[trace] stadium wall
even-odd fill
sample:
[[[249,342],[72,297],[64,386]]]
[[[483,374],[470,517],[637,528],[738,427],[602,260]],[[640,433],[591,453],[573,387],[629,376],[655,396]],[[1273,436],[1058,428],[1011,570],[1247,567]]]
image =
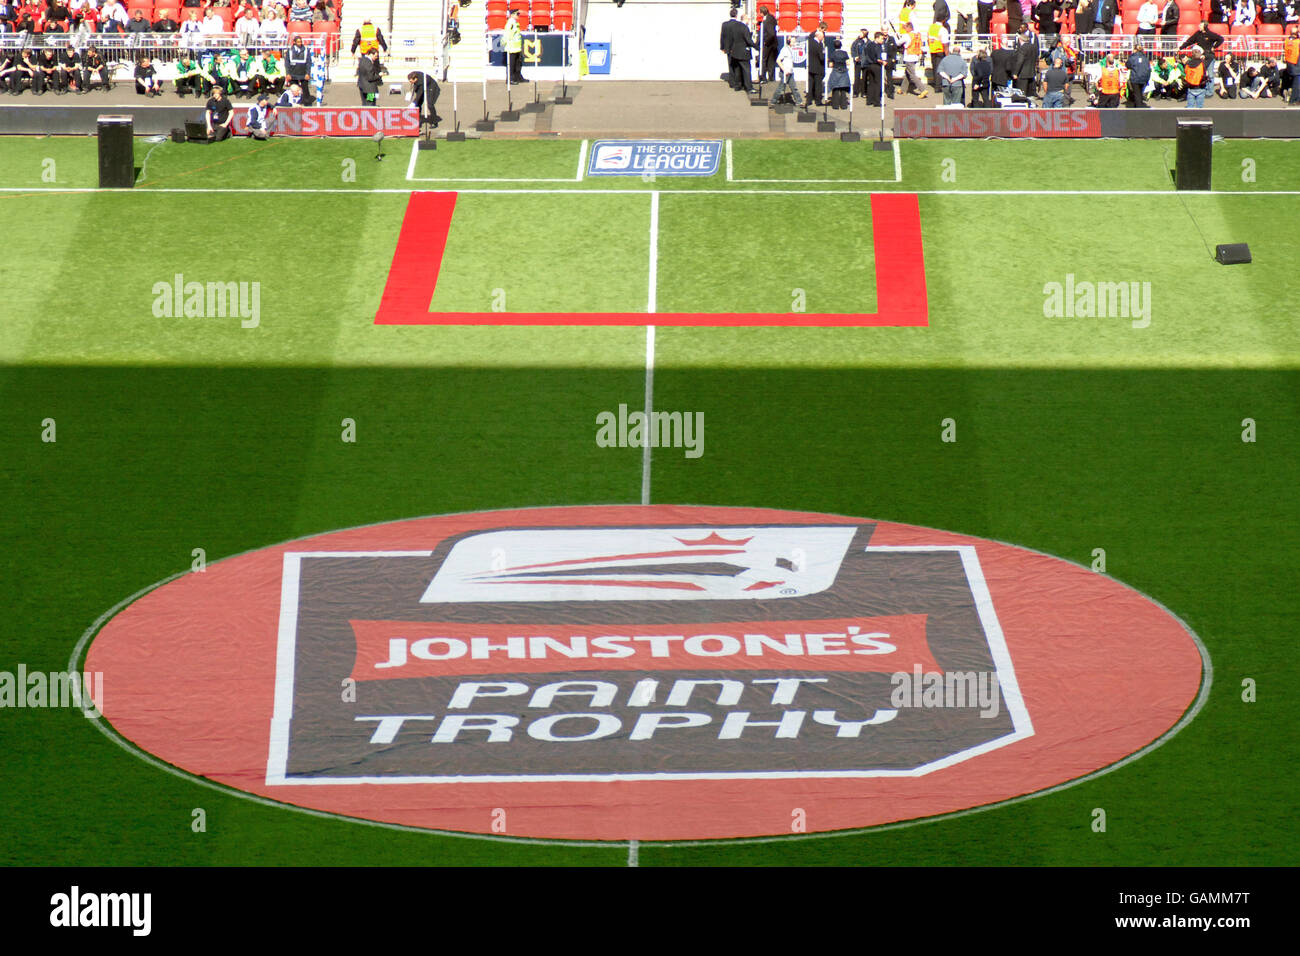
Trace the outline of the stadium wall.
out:
[[[1300,138],[1300,112],[1285,109],[1181,110],[1062,109],[1058,110],[1028,109],[984,110],[927,108],[894,110],[894,136],[902,138],[1175,138],[1178,118],[1211,119],[1214,124],[1214,133],[1225,138]]]

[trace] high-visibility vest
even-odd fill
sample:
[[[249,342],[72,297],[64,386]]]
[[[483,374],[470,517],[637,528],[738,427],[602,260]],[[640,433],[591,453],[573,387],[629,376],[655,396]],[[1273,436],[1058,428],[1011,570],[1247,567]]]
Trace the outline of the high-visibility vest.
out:
[[[361,38],[360,51],[364,53],[369,51],[378,49],[377,34],[377,28],[372,24],[363,24],[360,29]]]
[[[929,43],[928,48],[931,53],[941,53],[943,50],[943,42],[939,35],[943,25],[936,22],[931,24],[929,31]]]
[[[1300,37],[1287,37],[1284,43],[1284,59],[1287,64],[1294,65],[1300,62]]]
[[[1120,72],[1118,67],[1102,67],[1099,83],[1099,90],[1105,94],[1118,94],[1120,90]]]
[[[910,34],[906,52],[911,55],[920,55],[922,48],[922,37],[919,31]]]
[[[1184,69],[1184,76],[1189,87],[1198,88],[1201,86],[1205,71],[1205,64],[1203,60],[1197,61],[1191,61],[1189,60]]]

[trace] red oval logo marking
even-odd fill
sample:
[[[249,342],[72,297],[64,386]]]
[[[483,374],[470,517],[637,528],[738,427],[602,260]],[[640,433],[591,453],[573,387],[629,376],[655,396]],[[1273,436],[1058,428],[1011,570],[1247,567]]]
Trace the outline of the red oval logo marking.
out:
[[[611,840],[735,838],[860,828],[941,815],[1040,792],[1107,768],[1166,736],[1198,701],[1206,671],[1201,644],[1175,616],[1123,584],[1071,563],[1013,546],[932,529],[839,516],[749,508],[616,506],[531,509],[430,517],[323,534],[223,560],[150,591],[106,622],[87,650],[84,668],[104,675],[103,716],[131,744],[191,774],[285,804],[405,826],[518,837]]]

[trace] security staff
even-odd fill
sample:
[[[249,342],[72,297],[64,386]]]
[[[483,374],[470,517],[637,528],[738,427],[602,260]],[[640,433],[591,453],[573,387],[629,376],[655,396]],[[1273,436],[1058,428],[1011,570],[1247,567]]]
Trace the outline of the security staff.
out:
[[[518,9],[511,9],[505,26],[504,35],[504,44],[508,59],[508,82],[513,85],[525,82],[522,72],[522,56],[523,42],[522,33],[519,23],[519,13]]]
[[[1114,54],[1107,54],[1098,82],[1098,96],[1097,107],[1102,108],[1115,108],[1119,107],[1121,85],[1119,68],[1115,63]]]

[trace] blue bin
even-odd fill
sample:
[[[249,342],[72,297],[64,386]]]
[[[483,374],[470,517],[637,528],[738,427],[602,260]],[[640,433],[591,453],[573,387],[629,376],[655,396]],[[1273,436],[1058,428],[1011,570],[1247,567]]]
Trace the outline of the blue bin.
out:
[[[588,61],[588,73],[593,74],[610,74],[611,55],[611,42],[585,42]]]

